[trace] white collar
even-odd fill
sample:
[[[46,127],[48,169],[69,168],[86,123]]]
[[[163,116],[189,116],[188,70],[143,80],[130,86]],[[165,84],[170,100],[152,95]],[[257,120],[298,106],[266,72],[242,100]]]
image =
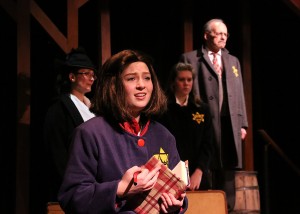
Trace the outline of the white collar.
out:
[[[175,96],[176,100],[176,103],[180,105],[181,106],[187,106],[188,102],[189,94],[186,98],[186,99],[183,104],[180,103],[178,98]]]
[[[221,52],[222,54],[221,48],[217,53],[217,55],[221,56],[222,55]],[[216,52],[208,51],[208,55],[214,54]]]

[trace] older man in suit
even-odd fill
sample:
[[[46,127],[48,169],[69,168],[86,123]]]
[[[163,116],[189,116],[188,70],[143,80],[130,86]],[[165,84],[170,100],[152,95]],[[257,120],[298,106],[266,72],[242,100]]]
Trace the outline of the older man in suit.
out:
[[[205,24],[203,30],[203,44],[201,49],[181,54],[180,61],[192,64],[195,70],[197,77],[195,78],[194,87],[195,93],[199,95],[201,99],[209,105],[215,134],[216,149],[213,162],[212,181],[213,189],[222,189],[226,192],[229,211],[233,210],[235,201],[235,186],[234,182],[235,176],[235,171],[243,168],[242,157],[242,143],[246,136],[246,130],[248,126],[244,94],[242,75],[238,58],[229,54],[229,52],[225,47],[229,35],[225,23],[220,19],[212,19]]]

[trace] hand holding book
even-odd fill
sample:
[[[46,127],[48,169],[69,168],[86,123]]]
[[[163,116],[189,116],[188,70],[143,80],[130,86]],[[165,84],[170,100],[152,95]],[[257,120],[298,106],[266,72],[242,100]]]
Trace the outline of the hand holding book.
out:
[[[154,186],[151,190],[143,192],[143,193],[136,195],[129,199],[129,204],[134,207],[135,212],[140,214],[153,213],[160,213],[160,208],[159,201],[162,193],[169,193],[174,194],[175,198],[179,198],[185,191],[189,183],[188,171],[185,163],[182,160],[174,169],[175,173],[170,170],[167,166],[161,163],[158,159],[153,156],[144,166],[150,171],[157,167],[158,164],[161,168],[157,180]],[[138,180],[135,181],[138,182]]]

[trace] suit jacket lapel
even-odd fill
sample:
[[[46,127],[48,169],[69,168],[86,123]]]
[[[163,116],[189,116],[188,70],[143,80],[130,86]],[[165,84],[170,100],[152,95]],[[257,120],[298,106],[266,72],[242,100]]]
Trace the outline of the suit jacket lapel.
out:
[[[65,94],[61,96],[61,99],[63,103],[68,110],[72,118],[72,119],[76,126],[77,126],[84,122],[84,121],[79,111],[69,96],[70,95]]]
[[[229,72],[232,70],[231,65],[232,67],[231,62],[231,61],[229,57],[228,51],[225,49],[226,50],[222,50],[222,57],[223,69],[223,73],[224,71],[226,76],[226,80],[227,80],[232,77],[231,73]]]
[[[205,62],[210,69],[207,69],[212,73],[213,73],[214,76],[217,77],[217,75],[216,71],[215,71],[212,63],[208,55],[208,52],[203,46],[202,51],[202,57]]]

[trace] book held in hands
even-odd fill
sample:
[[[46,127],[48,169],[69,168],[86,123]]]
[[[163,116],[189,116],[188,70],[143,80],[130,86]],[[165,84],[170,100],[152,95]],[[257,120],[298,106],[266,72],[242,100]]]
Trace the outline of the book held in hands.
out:
[[[174,168],[172,171],[172,172],[184,182],[187,187],[190,185],[189,169],[188,166],[188,160],[184,161],[181,160]]]
[[[189,184],[188,164],[187,160],[186,162],[180,161],[173,170],[171,170],[159,160],[154,156],[143,166],[150,171],[154,169],[158,165],[162,166],[161,167],[156,183],[152,189],[150,190],[134,196],[131,198],[129,203],[133,208],[136,213],[141,214],[147,214],[149,213],[156,214],[160,213],[160,208],[159,201],[162,193],[164,192],[173,194],[177,198],[179,198],[181,194],[185,192]]]

